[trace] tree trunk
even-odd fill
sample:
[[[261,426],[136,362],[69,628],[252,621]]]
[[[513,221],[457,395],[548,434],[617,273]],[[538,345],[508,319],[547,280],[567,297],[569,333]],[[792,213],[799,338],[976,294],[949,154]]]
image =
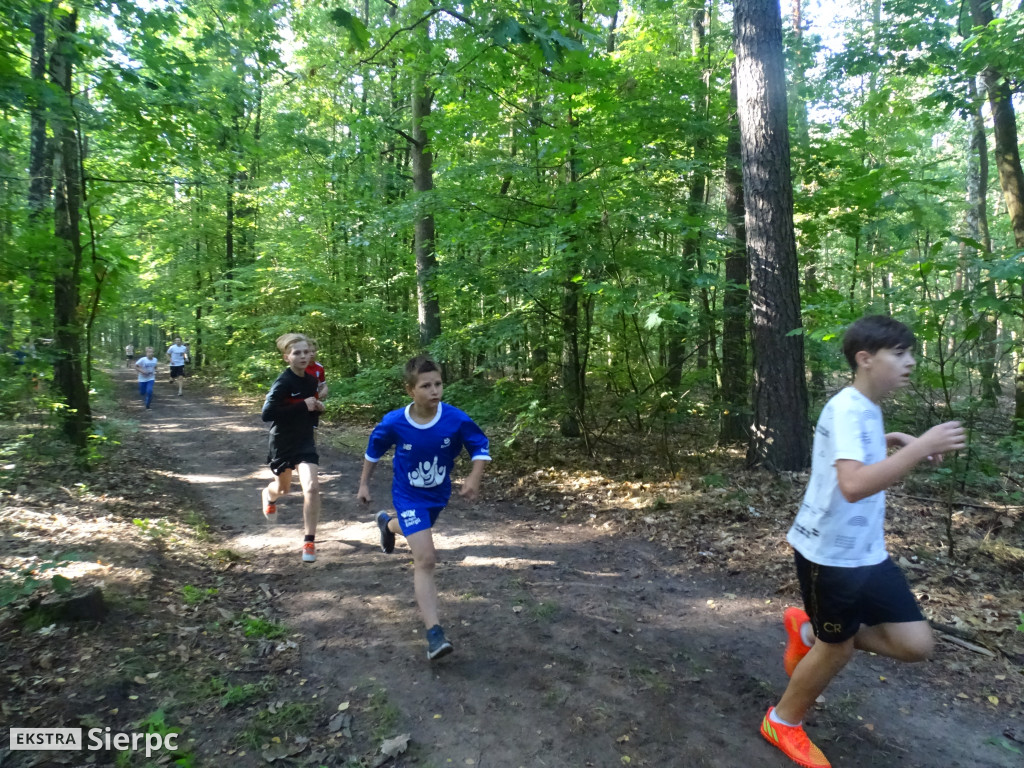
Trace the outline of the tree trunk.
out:
[[[741,148],[736,103],[736,80],[734,63],[731,80],[731,100],[733,111],[729,124],[725,161],[725,201],[727,221],[727,249],[725,259],[725,284],[723,304],[722,365],[722,410],[719,439],[722,443],[746,441],[749,437],[749,406],[747,346],[747,295],[748,269],[746,253],[745,211],[741,161]]]
[[[1019,151],[1015,114],[1010,87],[1005,74],[989,64],[981,72],[987,92],[993,117],[993,129],[995,141],[996,161],[1000,182],[1011,223],[1016,249],[1024,250],[1024,180]],[[1015,378],[1014,432],[1018,434],[1024,432],[1024,351],[1018,350],[1018,365]],[[974,25],[984,27],[989,26],[994,19],[990,0],[970,0]]]
[[[74,41],[77,19],[76,11],[64,14],[57,21],[55,45],[50,63],[50,76],[67,100],[50,113],[53,133],[55,183],[54,206],[55,235],[59,242],[53,263],[54,277],[54,374],[56,387],[67,407],[63,412],[63,427],[70,441],[79,448],[86,448],[91,421],[88,394],[83,381],[81,357],[81,320],[79,316],[80,281],[82,254],[80,235],[80,203],[81,199],[78,139],[75,129],[72,71],[76,50]]]
[[[565,399],[565,411],[560,426],[560,433],[566,437],[577,437],[584,434],[585,386],[585,373],[582,361],[579,329],[582,260],[579,252],[581,240],[574,228],[567,238],[565,274],[562,286],[561,317],[562,350],[561,359],[561,382]],[[567,122],[574,134],[567,156],[565,167],[565,180],[571,192],[567,208],[567,218],[572,219],[578,207],[577,190],[579,175],[575,130],[578,122],[574,112],[572,97],[568,96]],[[583,14],[582,0],[569,0],[570,12],[582,24]]]
[[[778,0],[737,0],[734,7],[734,32],[736,56],[738,109],[741,137],[747,251],[750,268],[753,349],[755,361],[752,426],[747,461],[776,470],[802,470],[808,466],[810,453],[804,357],[793,213],[793,204],[780,7]]]
[[[412,140],[411,145],[414,189],[416,194],[416,207],[414,227],[414,247],[417,282],[417,298],[420,346],[426,347],[441,335],[441,320],[439,304],[433,282],[437,266],[435,247],[435,223],[429,194],[433,187],[433,177],[432,154],[429,147],[429,140],[423,122],[430,114],[433,95],[427,87],[425,74],[420,72],[415,75],[412,97]],[[424,34],[428,30],[424,24]]]
[[[991,258],[991,241],[987,213],[987,194],[989,178],[987,139],[978,90],[974,78],[970,77],[967,82],[971,106],[971,126],[967,158],[967,207],[966,218],[967,236],[980,244],[979,258],[986,263]],[[995,364],[997,356],[997,316],[988,310],[982,312],[980,317],[981,329],[979,356],[983,402],[993,406],[997,403],[1001,390]],[[996,297],[995,282],[987,276],[978,287],[992,300]]]
[[[30,99],[30,143],[28,204],[30,228],[41,235],[44,227],[48,230],[51,222],[52,200],[52,172],[50,152],[47,143],[47,130],[46,107],[43,101],[43,95],[46,91],[46,38],[47,14],[40,2],[30,16],[30,33],[32,38],[30,72],[36,91]],[[29,294],[28,314],[32,340],[44,336],[44,323],[50,312],[44,293],[48,293],[38,276],[41,253],[28,254]]]

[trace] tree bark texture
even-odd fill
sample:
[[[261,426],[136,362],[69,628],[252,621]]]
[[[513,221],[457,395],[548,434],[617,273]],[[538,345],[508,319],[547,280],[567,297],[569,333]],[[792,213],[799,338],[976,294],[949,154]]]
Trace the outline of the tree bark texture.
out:
[[[569,233],[566,254],[565,277],[563,282],[560,313],[562,345],[561,360],[561,382],[565,399],[565,411],[560,426],[560,433],[566,437],[577,437],[584,434],[585,384],[585,369],[580,341],[580,322],[581,282],[578,278],[582,262],[580,250],[582,239],[573,231]],[[569,218],[573,218],[578,206],[576,191],[579,183],[579,172],[576,145],[576,134],[577,118],[574,113],[572,97],[570,95],[566,120],[573,132],[573,139],[568,151],[565,166],[565,181],[570,191],[567,213]],[[578,21],[583,22],[583,0],[569,0],[570,11]]]
[[[810,451],[804,357],[794,225],[781,20],[779,0],[737,0],[734,7],[734,34],[736,57],[738,111],[740,123],[748,262],[750,266],[750,291],[754,361],[753,420],[748,448],[748,462],[775,470],[802,470],[808,466]]]
[[[967,205],[966,217],[967,236],[981,245],[979,256],[985,261],[991,259],[991,241],[987,211],[987,194],[989,179],[989,164],[986,130],[981,110],[980,98],[974,77],[969,77],[967,83],[971,103],[970,132],[967,161],[966,193]],[[980,320],[982,326],[979,350],[979,368],[981,376],[982,400],[991,405],[995,405],[1001,392],[1001,388],[995,365],[997,354],[997,317],[990,311],[984,311]],[[992,299],[996,298],[995,285],[992,279],[986,278],[979,287]]]
[[[57,18],[55,46],[50,61],[50,77],[64,94],[65,102],[52,112],[50,121],[53,132],[55,185],[54,190],[54,211],[55,233],[59,245],[53,262],[54,276],[54,376],[57,389],[67,406],[63,413],[63,428],[70,441],[79,448],[86,447],[91,421],[91,415],[87,392],[82,375],[81,348],[82,327],[79,309],[82,250],[80,235],[80,203],[82,195],[78,137],[75,128],[72,71],[76,53],[74,39],[77,23],[77,13],[71,12]]]
[[[723,305],[721,417],[719,439],[722,443],[741,442],[749,439],[749,385],[747,351],[747,323],[748,307],[747,298],[748,270],[746,251],[745,213],[738,118],[735,114],[736,94],[735,69],[734,64],[731,81],[731,100],[734,112],[729,123],[725,162],[725,199],[728,249],[725,258],[725,284]]]
[[[991,66],[986,66],[982,71],[982,78],[986,88],[992,113],[997,168],[1017,250],[1024,250],[1024,172],[1021,165],[1015,115],[1010,87],[1004,74]],[[1024,351],[1018,350],[1018,365],[1015,378],[1015,390],[1014,431],[1018,434],[1024,431]],[[989,26],[994,19],[990,0],[970,0],[971,10],[975,26]]]
[[[441,318],[439,304],[433,282],[437,266],[435,247],[435,220],[430,208],[429,194],[433,187],[433,167],[429,139],[422,123],[430,115],[432,95],[427,86],[425,74],[418,73],[414,79],[412,98],[412,141],[411,146],[414,189],[417,195],[414,228],[414,246],[417,282],[417,297],[420,345],[425,347],[441,335]]]
[[[31,49],[30,72],[35,90],[30,102],[30,143],[28,205],[30,226],[34,229],[48,228],[51,222],[52,202],[52,174],[51,159],[47,138],[47,122],[44,95],[46,91],[46,42],[47,14],[40,4],[36,6],[30,18]],[[28,268],[32,277],[29,282],[29,320],[32,336],[36,338],[44,335],[44,321],[49,313],[41,295],[43,283],[38,277],[41,253],[29,254]]]

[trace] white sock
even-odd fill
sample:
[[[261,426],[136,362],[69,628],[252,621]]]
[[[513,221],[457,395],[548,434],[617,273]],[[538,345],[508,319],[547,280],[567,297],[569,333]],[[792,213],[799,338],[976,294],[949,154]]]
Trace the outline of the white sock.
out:
[[[773,722],[786,726],[791,727],[796,727],[801,725],[801,723],[790,723],[782,719],[777,716],[774,707],[769,714],[769,719]]]
[[[815,639],[812,626],[810,622],[804,622],[801,626],[800,631],[801,641],[808,647],[813,646]]]

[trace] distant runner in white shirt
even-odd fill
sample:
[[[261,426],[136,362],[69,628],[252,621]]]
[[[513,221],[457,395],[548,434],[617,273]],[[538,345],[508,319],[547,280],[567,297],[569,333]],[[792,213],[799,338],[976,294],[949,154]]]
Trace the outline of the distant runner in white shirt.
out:
[[[144,403],[146,409],[150,409],[151,405],[158,361],[154,355],[154,351],[152,347],[145,347],[145,356],[138,359],[135,363],[135,368],[138,373],[138,383],[140,396]]]
[[[174,338],[174,344],[169,347],[167,351],[167,355],[169,359],[171,381],[177,383],[178,390],[177,395],[181,397],[184,380],[185,365],[188,360],[188,347],[182,343],[182,339],[179,335]]]

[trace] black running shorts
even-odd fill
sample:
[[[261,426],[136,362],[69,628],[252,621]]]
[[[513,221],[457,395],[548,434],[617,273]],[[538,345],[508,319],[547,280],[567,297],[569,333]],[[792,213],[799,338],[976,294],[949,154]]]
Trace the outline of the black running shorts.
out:
[[[923,621],[924,617],[900,568],[889,558],[876,565],[849,568],[819,565],[808,560],[795,551],[795,563],[805,607],[817,638],[830,643],[841,643],[854,636],[862,624],[872,626],[884,623],[897,623]]]

